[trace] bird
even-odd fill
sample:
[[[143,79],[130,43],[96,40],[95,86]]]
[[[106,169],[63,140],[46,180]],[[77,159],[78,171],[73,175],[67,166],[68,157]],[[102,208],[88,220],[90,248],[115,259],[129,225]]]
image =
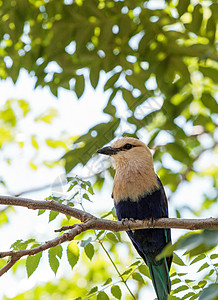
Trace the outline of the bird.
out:
[[[159,218],[168,218],[168,203],[162,182],[156,174],[154,169],[152,152],[143,142],[136,138],[130,137],[123,137],[113,142],[111,146],[106,146],[98,150],[97,153],[107,155],[112,157],[113,165],[115,169],[115,173],[113,185],[112,196],[118,220],[120,221],[135,220],[141,220],[148,219],[152,221]],[[163,249],[167,244],[171,243],[171,233],[170,229],[162,229],[150,228],[148,229],[139,229],[134,231],[128,230],[127,233],[131,241],[138,253],[142,258],[149,269],[152,281],[158,300],[167,300],[171,289],[171,284],[169,274],[172,261],[172,256],[157,260],[156,257]]]

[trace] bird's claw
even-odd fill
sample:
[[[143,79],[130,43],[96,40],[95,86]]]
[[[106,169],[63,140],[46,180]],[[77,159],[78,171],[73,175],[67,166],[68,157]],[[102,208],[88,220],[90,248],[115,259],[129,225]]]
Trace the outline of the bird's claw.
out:
[[[130,225],[129,222],[132,221],[130,222],[134,222],[136,221],[132,218],[123,218],[121,221],[123,225],[127,225],[130,231],[131,231]]]
[[[152,216],[149,220],[148,218],[148,226],[149,228],[153,227],[153,229],[155,224],[155,220]]]

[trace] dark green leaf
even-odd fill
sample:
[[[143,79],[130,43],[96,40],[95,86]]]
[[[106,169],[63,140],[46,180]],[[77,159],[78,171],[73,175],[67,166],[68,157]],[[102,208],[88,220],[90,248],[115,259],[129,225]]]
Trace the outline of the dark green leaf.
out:
[[[113,296],[117,299],[121,299],[122,293],[120,287],[117,285],[115,285],[111,287],[111,292]]]
[[[203,66],[199,67],[199,69],[203,74],[203,75],[208,77],[212,79],[215,83],[218,83],[218,70],[212,67],[201,67]]]
[[[119,242],[118,241],[118,240],[115,234],[111,232],[110,232],[106,234],[106,237],[115,243]]]
[[[132,278],[140,282],[144,283],[144,280],[140,273],[136,272],[135,271],[132,275]]]
[[[173,255],[173,262],[178,265],[183,266],[185,266],[185,264],[179,256],[174,252]]]
[[[108,278],[103,285],[104,286],[110,284],[112,281],[112,279],[110,278]]]
[[[93,65],[90,69],[90,81],[94,89],[96,88],[99,80],[100,70],[100,66],[97,64]]]
[[[97,300],[109,300],[109,298],[107,294],[103,291],[99,292],[99,294],[97,296]]]
[[[94,248],[93,244],[90,243],[86,245],[84,249],[87,256],[91,261],[94,254]]]
[[[116,73],[110,77],[106,83],[105,82],[104,91],[105,91],[110,88],[113,88],[118,79],[119,79],[121,72],[117,72],[119,73]]]
[[[97,286],[93,287],[89,292],[88,295],[92,294],[98,291],[98,287]]]
[[[176,278],[172,280],[171,281],[171,285],[173,285],[181,282],[181,279],[177,278]]]
[[[149,270],[147,266],[143,264],[144,265],[140,265],[138,268],[139,272],[146,276],[146,277],[151,278],[150,275],[150,274]]]
[[[202,254],[199,255],[192,260],[190,264],[191,265],[205,258],[206,256],[206,255],[202,253]]]
[[[209,108],[212,114],[213,113],[218,113],[218,104],[215,99],[215,98],[210,95],[212,94],[207,93],[203,93],[202,96],[201,100],[205,107]],[[218,77],[218,73],[217,71],[217,75]]]
[[[218,254],[211,254],[210,257],[211,259],[215,259],[218,258]]]
[[[198,270],[197,272],[199,272],[206,268],[210,267],[211,266],[207,263],[204,263]]]
[[[189,289],[189,287],[185,285],[182,285],[180,286],[174,290],[173,289],[173,294],[180,293],[178,292],[184,291],[188,289]]]
[[[78,98],[79,99],[82,95],[84,91],[85,86],[85,82],[84,77],[83,75],[80,75],[76,77],[76,81],[74,89]]]
[[[181,0],[183,1],[178,1],[177,9],[180,16],[182,16],[186,11],[187,13],[187,9],[190,3],[190,0]]]

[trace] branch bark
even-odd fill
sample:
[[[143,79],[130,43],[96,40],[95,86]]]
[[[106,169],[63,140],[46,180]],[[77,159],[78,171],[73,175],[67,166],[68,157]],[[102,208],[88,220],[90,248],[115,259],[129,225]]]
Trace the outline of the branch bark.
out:
[[[10,257],[8,262],[0,271],[0,276],[6,272],[22,257],[28,255],[32,255],[56,246],[66,241],[71,241],[79,234],[84,231],[91,230],[109,230],[114,232],[140,229],[147,228],[174,228],[194,230],[209,228],[218,228],[218,218],[196,219],[163,218],[154,220],[129,220],[124,222],[114,221],[98,218],[91,214],[75,208],[70,207],[52,200],[34,200],[26,198],[19,198],[11,196],[0,196],[0,205],[22,206],[32,210],[43,209],[55,211],[75,218],[83,222],[72,226],[64,227],[55,231],[71,230],[61,235],[34,248],[30,249],[14,251],[15,250],[0,252],[0,258],[6,257]]]

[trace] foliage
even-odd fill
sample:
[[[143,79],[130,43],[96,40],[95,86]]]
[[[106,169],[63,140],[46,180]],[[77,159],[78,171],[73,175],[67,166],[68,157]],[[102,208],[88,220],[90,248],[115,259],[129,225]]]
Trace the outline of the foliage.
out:
[[[199,217],[207,210],[214,214],[213,209],[217,203],[217,168],[214,164],[203,168],[198,164],[202,157],[214,154],[217,148],[217,81],[218,75],[217,34],[217,24],[218,4],[214,1],[160,1],[160,7],[155,6],[153,1],[71,0],[47,0],[12,0],[0,2],[0,79],[11,78],[16,84],[21,67],[28,71],[30,75],[36,78],[36,87],[48,86],[53,94],[57,96],[59,87],[73,91],[78,99],[82,98],[85,90],[90,83],[95,90],[103,79],[103,88],[109,99],[103,111],[110,117],[109,123],[100,123],[89,129],[87,133],[78,137],[67,135],[54,138],[48,138],[42,142],[52,151],[60,147],[62,159],[57,162],[37,157],[42,144],[39,137],[34,133],[28,134],[28,138],[23,141],[19,124],[29,117],[35,124],[48,126],[58,118],[58,113],[53,108],[35,117],[31,116],[31,105],[24,99],[9,99],[0,108],[0,145],[2,153],[7,153],[7,146],[11,145],[16,149],[22,149],[29,144],[35,152],[28,163],[34,171],[42,165],[53,168],[57,163],[64,166],[67,173],[82,164],[87,167],[90,176],[94,175],[91,183],[75,177],[70,178],[66,188],[66,204],[73,206],[90,200],[93,193],[92,185],[97,189],[101,189],[104,183],[104,175],[101,171],[107,168],[107,164],[93,155],[98,149],[118,135],[126,134],[139,137],[147,143],[149,147],[155,149],[154,160],[157,171],[171,199],[185,181],[206,177],[211,179],[211,191],[206,191],[202,203],[195,209],[185,206],[177,206],[175,210],[177,217],[183,217],[187,211]],[[122,254],[121,240],[126,240],[124,235],[105,232],[95,232],[79,236],[77,240],[70,243],[65,250],[61,245],[48,251],[49,264],[54,274],[58,273],[65,253],[74,273],[74,279],[62,278],[56,282],[49,282],[44,286],[39,286],[13,299],[42,298],[59,299],[87,299],[93,297],[100,299],[116,298],[131,299],[127,285],[130,281],[135,283],[135,298],[140,297],[149,281],[149,274],[147,268],[139,259],[135,260],[131,246],[126,242],[127,258],[119,257],[120,247]],[[183,235],[171,248],[166,249],[164,255],[177,248],[171,275],[173,288],[171,299],[214,299],[217,295],[217,256],[215,251],[217,231],[205,231]],[[29,277],[40,266],[41,254],[26,259],[26,269]],[[36,246],[39,242],[33,238],[26,241],[18,240],[11,247],[16,250]],[[11,208],[7,208],[0,212],[0,225],[7,224]],[[125,103],[127,113],[119,114],[119,103]],[[59,214],[51,212],[49,216],[49,223],[56,219]],[[196,279],[190,272],[190,269],[198,264]],[[9,165],[14,157],[7,154],[3,158]],[[104,217],[114,219],[114,211],[106,212]],[[60,225],[70,225],[73,221],[65,218]],[[110,167],[105,175],[113,175],[113,171]],[[23,267],[22,260],[13,271]],[[63,203],[61,196],[54,199]],[[85,275],[85,284],[79,281]],[[3,178],[0,184],[8,184]],[[0,265],[4,265],[7,261],[1,260]]]

